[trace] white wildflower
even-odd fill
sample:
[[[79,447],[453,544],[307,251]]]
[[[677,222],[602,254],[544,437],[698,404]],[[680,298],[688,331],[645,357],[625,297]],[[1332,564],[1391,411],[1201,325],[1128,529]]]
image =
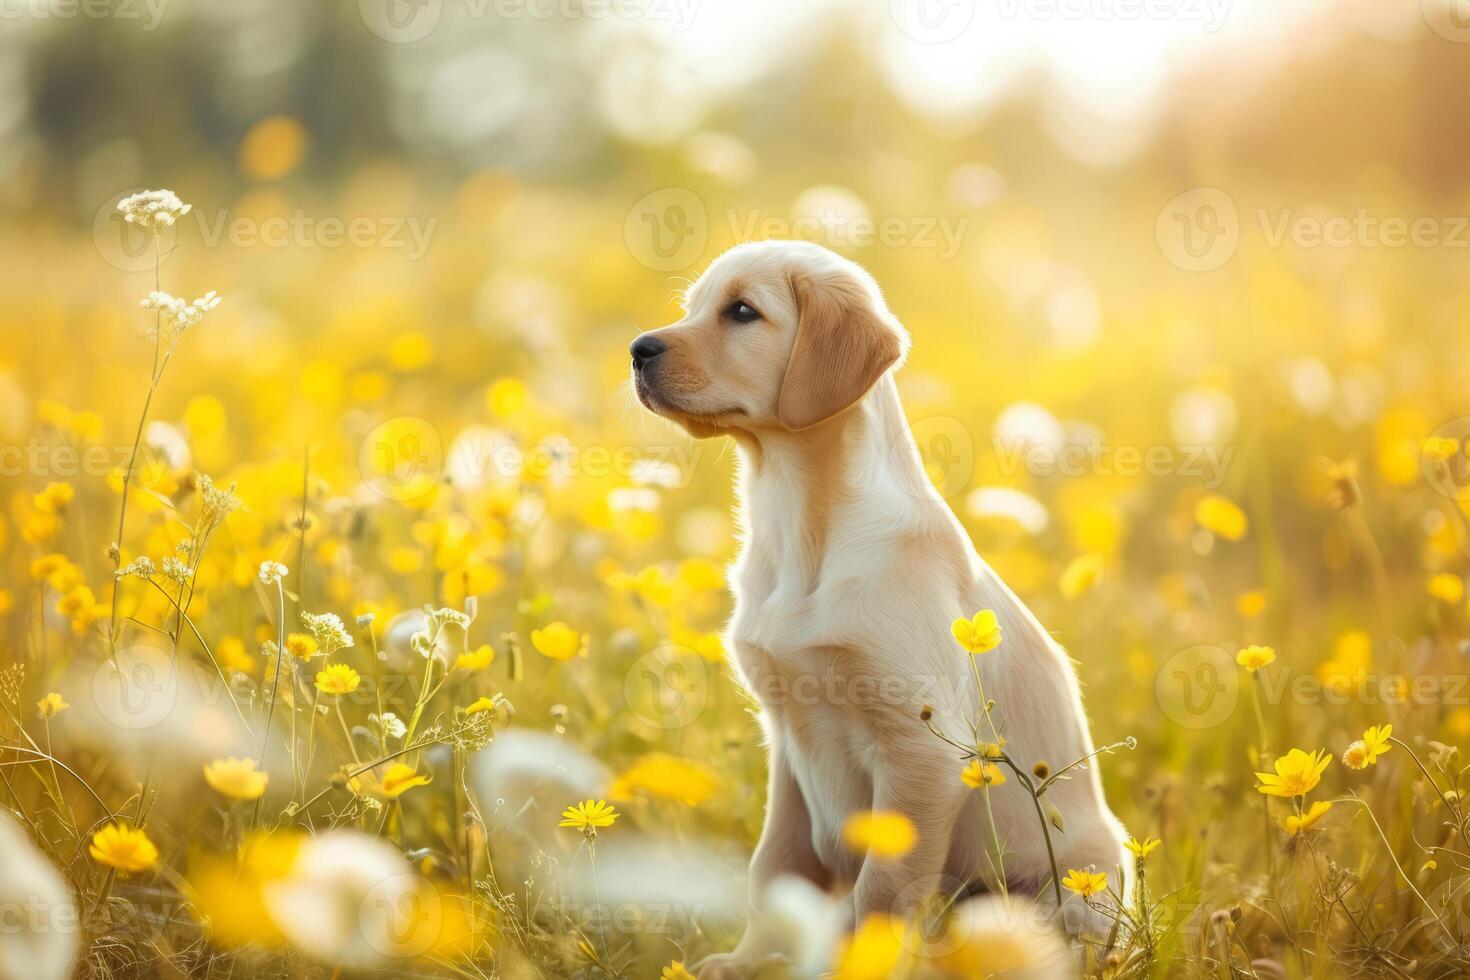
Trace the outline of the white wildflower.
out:
[[[211,291],[189,303],[168,293],[156,290],[151,292],[139,303],[143,309],[159,312],[163,331],[178,335],[203,320],[204,315],[217,307],[221,301],[216,291]]]
[[[379,727],[385,739],[389,738],[400,739],[406,735],[407,729],[405,724],[394,712],[384,712],[381,717],[375,714],[370,715],[368,719]]]
[[[118,202],[117,210],[123,213],[125,222],[136,224],[158,236],[165,229],[171,227],[184,215],[190,212],[191,205],[183,203],[174,192],[164,189],[139,192],[129,196]]]
[[[266,585],[272,585],[277,584],[289,574],[289,570],[284,564],[274,561],[263,561],[259,567],[258,575],[262,583]]]
[[[156,568],[150,557],[140,556],[115,572],[115,576],[120,579],[127,576],[135,576],[147,579],[156,574]]]
[[[302,612],[299,619],[318,644],[319,652],[328,656],[340,649],[353,647],[354,642],[340,617],[333,613],[314,614]]]
[[[165,576],[181,584],[187,583],[190,577],[188,566],[177,558],[169,557],[163,560],[162,569]]]

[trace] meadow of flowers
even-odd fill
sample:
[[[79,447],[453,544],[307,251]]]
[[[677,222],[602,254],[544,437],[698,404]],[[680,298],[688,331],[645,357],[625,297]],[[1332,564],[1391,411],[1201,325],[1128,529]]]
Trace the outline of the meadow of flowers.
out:
[[[330,137],[288,112],[248,125],[221,168],[167,162],[145,187],[77,180],[71,201],[32,174],[36,201],[0,229],[0,828],[0,977],[264,976],[689,977],[745,928],[745,866],[764,814],[765,768],[755,704],[727,669],[725,566],[740,549],[730,510],[731,449],[694,440],[642,411],[626,386],[628,341],[679,316],[678,290],[724,247],[749,236],[796,234],[826,242],[868,267],[915,340],[898,382],[924,462],[979,549],[1075,659],[1099,752],[1090,759],[1017,759],[1007,751],[1004,704],[989,705],[954,751],[954,779],[978,794],[1022,794],[1047,841],[1067,832],[1046,791],[1083,767],[1098,768],[1139,870],[1059,866],[1038,896],[1007,887],[1004,838],[977,825],[990,862],[983,895],[941,894],[854,924],[836,893],[788,880],[766,897],[764,977],[1452,977],[1470,973],[1470,595],[1470,301],[1455,223],[1470,198],[1377,162],[1305,175],[1201,151],[1194,164],[1096,172],[1027,142],[918,132],[872,150],[872,128],[900,131],[898,110],[877,98],[859,126],[828,125],[850,79],[834,58],[832,89],[812,88],[759,140],[734,117],[587,177],[480,166],[452,177],[387,154],[304,175]],[[898,813],[865,812],[845,827],[845,845],[883,861],[914,847],[914,828]],[[992,611],[950,624],[956,659],[1009,656]],[[1341,247],[1306,233],[1364,207],[1380,222]],[[1082,900],[1110,927],[1071,937],[1051,908]],[[1430,215],[1440,236],[1385,247],[1377,236]],[[1211,253],[1220,201],[1239,212],[1230,254]],[[807,133],[864,153],[827,153]]]

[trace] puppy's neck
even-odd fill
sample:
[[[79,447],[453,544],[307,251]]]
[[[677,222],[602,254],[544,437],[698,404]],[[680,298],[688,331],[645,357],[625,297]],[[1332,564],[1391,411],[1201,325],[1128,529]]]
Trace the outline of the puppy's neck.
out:
[[[741,461],[738,480],[742,528],[746,545],[758,560],[769,561],[810,581],[817,576],[838,525],[848,534],[865,527],[893,529],[935,496],[905,420],[893,377],[885,374],[863,400],[838,415],[804,430],[744,434],[738,441]]]

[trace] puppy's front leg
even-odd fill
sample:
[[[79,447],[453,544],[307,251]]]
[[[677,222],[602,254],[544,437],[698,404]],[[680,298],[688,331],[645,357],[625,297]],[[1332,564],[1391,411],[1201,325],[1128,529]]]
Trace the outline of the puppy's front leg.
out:
[[[699,979],[706,980],[737,976],[763,954],[760,920],[766,886],[783,874],[798,875],[825,889],[830,883],[830,874],[817,856],[812,844],[812,824],[804,796],[791,771],[780,733],[772,734],[766,811],[761,835],[752,856],[748,878],[748,923],[743,937],[732,952],[708,957],[699,964]]]
[[[908,747],[912,751],[902,760],[883,765],[874,774],[874,810],[902,813],[913,822],[918,838],[912,849],[901,857],[889,860],[868,854],[859,873],[853,892],[854,909],[858,925],[870,914],[902,915],[935,891],[955,888],[957,883],[943,880],[956,821],[963,804],[963,786],[954,767],[941,760],[931,764],[917,745]]]

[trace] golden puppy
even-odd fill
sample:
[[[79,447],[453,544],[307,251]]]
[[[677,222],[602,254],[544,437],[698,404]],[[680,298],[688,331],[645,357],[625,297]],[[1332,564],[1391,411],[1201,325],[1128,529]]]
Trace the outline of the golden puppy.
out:
[[[876,912],[900,913],[936,889],[956,889],[994,875],[984,844],[989,832],[980,795],[961,782],[959,754],[920,721],[927,704],[936,729],[957,742],[974,746],[980,705],[969,657],[950,634],[953,620],[994,609],[1005,637],[999,649],[975,659],[1007,752],[1020,765],[1065,765],[1094,751],[1071,662],[1029,611],[975,552],[963,529],[926,475],[902,411],[892,371],[905,355],[908,338],[864,270],[818,245],[785,241],[744,244],[720,256],[689,291],[682,320],[639,336],[631,346],[633,382],[642,404],[699,437],[730,435],[739,446],[739,510],[744,546],[731,574],[736,603],[727,636],[741,675],[759,701],[770,753],[766,822],[750,866],[751,908],[758,915],[766,886],[779,875],[796,874],[824,886],[851,884],[854,919]],[[1123,829],[1105,803],[1096,769],[1091,766],[1048,790],[1066,832],[1053,834],[1057,866],[1133,874]],[[989,792],[1009,884],[1037,892],[1052,879],[1052,865],[1030,796],[1013,784]],[[848,817],[869,809],[905,813],[919,832],[916,846],[896,861],[854,854],[841,839]],[[734,953],[705,966],[709,974],[760,953],[754,923]],[[1097,928],[1099,916],[1082,906],[1067,909],[1071,928]]]

